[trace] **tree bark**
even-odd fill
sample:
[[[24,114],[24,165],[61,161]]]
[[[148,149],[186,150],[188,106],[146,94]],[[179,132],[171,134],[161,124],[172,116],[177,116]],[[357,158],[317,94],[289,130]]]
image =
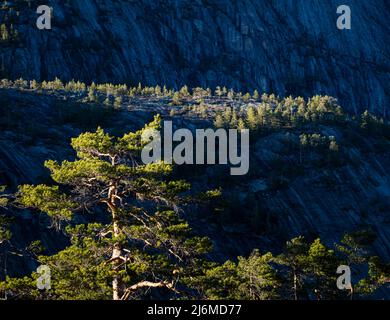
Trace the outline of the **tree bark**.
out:
[[[121,263],[119,258],[121,255],[121,247],[120,245],[117,241],[114,245],[112,253],[112,258],[113,260],[112,265],[114,273],[113,278],[112,284],[113,294],[113,300],[119,300],[123,293],[122,290],[122,285],[121,280],[119,274],[119,270],[117,270],[118,264],[120,264]],[[118,239],[120,234],[118,223],[114,221],[113,224],[113,234],[114,238]]]
[[[119,271],[118,268],[121,261],[120,259],[122,250],[121,245],[119,241],[120,235],[120,231],[119,220],[117,214],[117,207],[115,201],[115,197],[117,189],[116,189],[115,185],[110,186],[108,197],[109,199],[108,205],[110,209],[112,215],[113,229],[113,238],[115,242],[113,248],[111,261],[112,259],[113,278],[112,282],[113,300],[120,300],[123,294],[123,285],[119,275]]]
[[[297,276],[295,270],[294,271],[294,277],[293,275],[294,281],[294,300],[296,301],[298,300],[297,289]]]

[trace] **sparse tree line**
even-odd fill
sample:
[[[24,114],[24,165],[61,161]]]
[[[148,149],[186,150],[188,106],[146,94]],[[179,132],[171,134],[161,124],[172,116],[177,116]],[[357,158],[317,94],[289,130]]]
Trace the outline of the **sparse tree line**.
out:
[[[366,110],[359,118],[350,115],[344,111],[335,98],[328,96],[315,96],[306,100],[301,97],[291,97],[281,98],[273,94],[261,94],[255,89],[253,94],[236,92],[232,89],[217,87],[214,92],[209,88],[197,88],[189,89],[187,85],[177,90],[158,85],[153,87],[144,86],[140,83],[134,87],[123,84],[93,84],[88,85],[80,81],[72,80],[66,83],[57,78],[52,81],[39,82],[35,80],[28,81],[21,78],[14,81],[6,79],[0,80],[0,88],[12,88],[27,90],[69,93],[75,94],[82,98],[82,102],[89,103],[96,103],[117,108],[122,107],[126,99],[139,98],[148,98],[167,99],[172,106],[182,107],[183,110],[188,111],[203,118],[209,118],[212,107],[222,107],[222,111],[213,111],[214,117],[214,123],[217,128],[232,128],[257,130],[264,131],[283,128],[292,128],[311,123],[344,123],[353,121],[358,122],[361,129],[381,135],[390,136],[390,125],[385,119],[375,116]],[[177,109],[171,109],[171,117],[177,113]]]
[[[0,44],[6,44],[15,43],[20,41],[20,35],[18,31],[18,27],[17,26],[21,11],[27,3],[30,7],[32,2],[37,4],[37,1],[29,0],[15,0],[11,1],[3,0],[0,3],[0,21],[2,22],[0,25]]]
[[[248,257],[241,257],[221,264],[211,261],[212,243],[207,237],[200,237],[195,234],[184,216],[189,205],[197,207],[207,206],[211,210],[216,199],[221,196],[221,190],[207,190],[195,195],[190,190],[190,186],[186,181],[172,179],[172,166],[162,163],[143,165],[140,159],[140,153],[146,142],[141,139],[143,132],[150,129],[160,129],[161,118],[157,115],[154,120],[139,131],[131,132],[120,137],[111,136],[100,128],[93,132],[87,132],[72,140],[71,144],[77,155],[76,160],[59,162],[48,160],[45,165],[51,173],[52,183],[47,185],[22,185],[15,194],[5,194],[5,189],[1,188],[0,207],[28,208],[39,214],[45,214],[51,219],[53,228],[68,235],[71,241],[70,245],[54,255],[46,255],[39,242],[35,242],[25,249],[19,249],[19,255],[29,254],[35,257],[39,265],[47,265],[51,271],[51,290],[39,290],[36,285],[39,274],[18,278],[10,278],[3,272],[0,284],[0,297],[10,299],[141,299],[145,298],[168,299],[345,299],[366,297],[389,281],[390,267],[378,258],[369,256],[369,248],[375,237],[368,231],[346,235],[339,244],[328,248],[321,240],[307,241],[302,236],[289,241],[280,254],[264,253],[256,250]],[[353,271],[353,286],[347,291],[338,290],[336,285],[338,265],[349,265]],[[4,215],[0,217],[0,245],[6,250],[12,242],[10,227],[12,221]],[[94,215],[104,215],[104,223],[99,221],[77,224],[74,215],[83,215],[93,219]],[[334,141],[318,136],[309,136],[309,144],[322,145]]]
[[[203,99],[210,98],[214,96],[223,97],[230,100],[241,100],[245,102],[250,101],[244,97],[251,97],[249,93],[243,96],[241,92],[236,93],[233,89],[227,91],[223,95],[219,93],[219,86],[214,92],[209,88],[204,89],[199,87],[190,89],[185,85],[178,90],[167,88],[167,86],[162,86],[157,85],[152,87],[148,86],[144,86],[140,83],[136,86],[132,87],[125,84],[113,84],[109,83],[101,84],[92,83],[88,85],[80,81],[72,80],[66,83],[57,78],[52,81],[45,81],[39,82],[35,80],[25,80],[21,78],[14,81],[5,79],[0,80],[0,88],[12,88],[28,90],[62,91],[86,95],[89,101],[94,102],[100,101],[101,96],[111,98],[120,96],[124,98],[145,97],[170,98],[172,106],[181,106],[187,102],[194,101],[198,103],[202,103]]]
[[[388,282],[389,278],[390,265],[383,264],[378,257],[368,257],[364,247],[370,234],[363,232],[358,232],[351,235],[347,235],[341,240],[341,244],[335,244],[335,250],[323,244],[319,238],[310,243],[303,237],[298,237],[287,242],[281,254],[277,255],[271,253],[261,254],[256,248],[248,258],[238,257],[236,262],[228,261],[221,265],[215,265],[211,268],[205,270],[203,274],[194,281],[207,299],[230,299],[263,300],[276,299],[303,300],[307,299],[316,300],[346,299],[363,298]],[[338,275],[334,272],[341,265],[347,265],[351,267],[355,283],[346,291],[339,290],[336,285]],[[368,273],[365,277],[359,276],[359,266],[368,265]]]
[[[311,151],[319,152],[321,154],[325,156],[329,156],[329,160],[336,160],[339,154],[340,148],[335,137],[333,136],[325,136],[318,133],[310,134],[304,133],[300,135],[300,163],[303,163],[306,154],[309,153],[309,157]]]
[[[4,23],[0,25],[0,42],[5,42],[12,41],[18,39],[18,32],[14,27],[12,23],[9,27]]]
[[[315,96],[306,100],[301,97],[288,97],[282,99],[274,95],[263,94],[258,103],[250,103],[236,107],[225,107],[215,113],[214,120],[214,127],[219,128],[250,129],[255,142],[259,135],[266,135],[283,130],[299,132],[299,163],[303,164],[308,160],[315,160],[318,164],[318,156],[328,164],[335,165],[345,163],[350,157],[339,144],[336,137],[319,133],[326,125],[338,126],[351,131],[359,131],[368,136],[378,137],[378,143],[382,140],[384,149],[390,136],[390,123],[385,120],[366,111],[358,117],[349,115],[338,104],[335,98],[328,96]],[[348,143],[360,143],[347,137]],[[290,147],[295,144],[292,140]]]
[[[273,129],[288,128],[293,128],[312,123],[316,124],[327,123],[343,123],[353,121],[357,121],[362,129],[384,134],[388,134],[390,130],[389,123],[382,118],[372,115],[366,110],[358,119],[347,114],[337,102],[335,98],[328,96],[315,96],[307,100],[300,97],[295,98],[289,97],[281,99],[274,95],[263,94],[259,103],[251,103],[237,108],[231,107],[227,107],[216,114],[214,123],[217,128],[237,128],[239,129],[248,128],[252,130],[268,131]]]
[[[216,115],[215,122],[216,127],[242,128],[246,127],[252,130],[271,128],[292,127],[296,126],[301,123],[327,121],[341,121],[345,119],[345,115],[341,107],[337,104],[337,100],[332,97],[326,96],[315,96],[310,99],[306,100],[301,97],[294,98],[292,97],[281,99],[273,94],[263,94],[261,98],[261,102],[256,104],[251,104],[238,108],[227,108],[222,112]]]

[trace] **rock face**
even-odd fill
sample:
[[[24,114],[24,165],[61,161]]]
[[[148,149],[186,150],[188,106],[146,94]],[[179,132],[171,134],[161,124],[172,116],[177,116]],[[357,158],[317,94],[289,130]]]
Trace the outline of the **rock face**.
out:
[[[262,252],[271,251],[278,254],[286,241],[302,234],[312,240],[318,236],[330,246],[339,241],[346,232],[370,231],[377,237],[372,251],[387,261],[390,257],[390,222],[389,218],[390,198],[390,154],[389,142],[364,133],[355,128],[340,126],[321,125],[307,130],[336,137],[341,151],[342,164],[333,166],[326,162],[326,156],[313,153],[302,156],[305,161],[304,172],[298,164],[300,160],[299,136],[301,131],[282,130],[257,138],[251,146],[250,172],[247,176],[229,180],[229,173],[220,167],[210,166],[205,169],[183,167],[177,174],[191,182],[194,192],[220,187],[224,190],[229,209],[220,214],[206,210],[185,210],[191,225],[198,234],[209,236],[214,242],[213,259],[221,261],[241,255],[248,255],[253,248],[260,248]],[[0,185],[7,185],[10,191],[15,191],[18,185],[28,183],[39,184],[48,182],[48,172],[43,165],[46,159],[73,160],[75,155],[69,145],[70,139],[87,130],[95,130],[99,124],[115,136],[138,129],[159,113],[168,118],[172,108],[166,100],[147,98],[125,101],[121,110],[100,113],[105,108],[75,102],[72,97],[38,92],[0,89],[0,181]],[[15,247],[24,248],[32,241],[39,239],[53,254],[68,244],[62,235],[49,229],[47,219],[36,212],[4,210],[0,208],[0,214],[13,215],[16,219],[13,230]],[[197,118],[185,112],[173,118],[175,126],[190,128],[203,127],[208,120],[207,127],[211,126],[210,120]],[[12,274],[23,274],[35,269],[32,260],[13,258],[9,260],[9,269]],[[217,107],[210,106],[211,113]],[[282,178],[287,183],[281,184]]]
[[[99,124],[114,133],[130,131],[151,120],[153,116],[144,112],[120,112],[113,115],[109,112],[97,113],[90,108],[85,108],[79,104],[74,104],[52,96],[21,93],[14,90],[0,90],[0,185],[6,185],[10,192],[14,192],[19,184],[36,184],[48,182],[48,172],[43,163],[48,159],[55,159],[59,161],[66,159],[74,159],[74,155],[70,146],[70,139],[85,131],[94,130]],[[23,249],[38,238],[49,252],[53,254],[64,248],[68,244],[68,240],[62,233],[50,228],[51,222],[44,216],[28,210],[21,210],[5,209],[0,207],[0,215],[4,214],[13,218],[12,231],[13,235],[12,240],[13,246],[19,249]],[[36,262],[27,255],[24,259],[10,254],[7,259],[7,266],[9,274],[13,276],[31,272],[37,268]],[[3,246],[1,246],[0,263],[4,264]],[[0,279],[4,279],[3,268],[0,272]]]
[[[277,1],[255,0],[181,0],[157,0],[119,1],[93,0],[73,1],[53,0],[47,1],[54,9],[53,27],[52,31],[40,31],[35,27],[37,2],[33,1],[8,1],[9,10],[0,10],[0,18],[19,31],[17,39],[8,43],[0,42],[1,77],[51,79],[57,76],[65,80],[76,79],[88,81],[154,85],[159,84],[178,88],[183,85],[213,87],[220,85],[242,90],[257,90],[284,95],[302,95],[327,94],[337,97],[344,106],[354,113],[367,109],[388,117],[388,106],[390,98],[390,5],[388,1],[349,0],[342,2],[352,8],[352,30],[338,30],[336,26],[338,0],[285,0]]]

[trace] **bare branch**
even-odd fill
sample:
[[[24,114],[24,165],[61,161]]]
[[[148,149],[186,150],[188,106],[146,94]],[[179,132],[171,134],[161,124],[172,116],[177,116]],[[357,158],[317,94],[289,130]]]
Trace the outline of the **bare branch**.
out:
[[[172,282],[165,281],[155,282],[146,281],[142,281],[138,283],[133,285],[125,290],[125,292],[121,298],[121,300],[127,300],[132,292],[136,291],[142,288],[149,288],[147,289],[154,288],[166,288],[175,292],[175,293],[179,293],[175,288],[173,280]]]

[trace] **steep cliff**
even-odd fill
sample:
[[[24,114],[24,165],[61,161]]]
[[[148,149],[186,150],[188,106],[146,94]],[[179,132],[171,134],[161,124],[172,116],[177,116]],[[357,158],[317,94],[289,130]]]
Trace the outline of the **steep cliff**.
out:
[[[256,0],[236,0],[232,1],[214,0],[170,0],[112,1],[94,0],[72,1],[54,0],[46,1],[54,8],[53,29],[49,31],[40,31],[35,26],[37,1],[5,1],[0,14],[1,22],[18,30],[14,40],[0,42],[0,78],[52,79],[57,76],[65,80],[76,79],[101,82],[157,84],[178,87],[182,85],[212,87],[223,85],[241,90],[252,90],[256,88],[260,91],[307,96],[320,93],[336,96],[344,106],[354,113],[367,108],[388,117],[390,69],[390,6],[388,0],[350,0],[342,2],[352,8],[352,30],[339,31],[336,27],[338,0],[286,0],[278,1]]]
[[[185,210],[190,222],[196,232],[210,237],[214,244],[213,259],[221,261],[241,255],[248,255],[253,248],[260,248],[262,252],[269,250],[279,253],[285,241],[300,235],[313,239],[319,236],[330,246],[339,241],[346,232],[365,231],[376,236],[372,251],[386,260],[390,259],[390,223],[389,218],[390,196],[390,151],[388,138],[367,134],[358,127],[342,124],[315,125],[293,129],[281,129],[253,138],[251,146],[250,171],[246,177],[232,178],[224,168],[213,166],[203,168],[198,166],[178,168],[177,175],[191,182],[195,192],[222,186],[225,200],[220,213],[211,211]],[[222,105],[216,96],[208,100],[208,117],[198,118],[192,112],[190,107],[176,107],[178,114],[172,117],[172,107],[167,99],[138,97],[124,101],[121,110],[108,109],[102,106],[77,102],[71,94],[63,92],[51,93],[26,90],[0,89],[0,185],[7,185],[10,191],[14,191],[18,185],[26,183],[40,184],[48,182],[49,172],[42,166],[46,159],[73,159],[74,155],[69,145],[70,139],[87,130],[95,130],[98,125],[116,135],[140,128],[158,112],[168,119],[173,119],[175,125],[181,128],[211,127],[214,111]],[[0,208],[1,212],[15,217],[13,244],[19,248],[24,248],[33,240],[41,240],[49,252],[55,252],[66,244],[64,236],[49,227],[47,219],[36,212],[5,210]],[[337,159],[329,160],[328,154],[307,151],[302,155],[299,146],[301,132],[316,132],[328,136],[335,136],[340,149]],[[10,257],[8,268],[12,274],[24,273],[33,269],[30,260]]]

